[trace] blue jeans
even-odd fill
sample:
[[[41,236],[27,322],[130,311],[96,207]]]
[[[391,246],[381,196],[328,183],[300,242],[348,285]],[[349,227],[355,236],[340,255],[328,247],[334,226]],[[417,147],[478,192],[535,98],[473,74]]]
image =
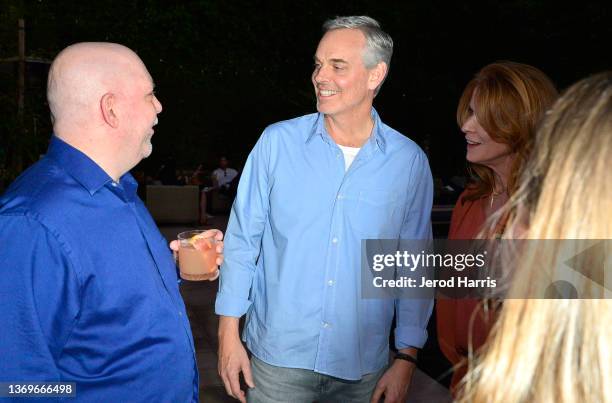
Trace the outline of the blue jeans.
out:
[[[349,381],[318,373],[311,370],[288,368],[273,366],[262,361],[253,356],[251,360],[252,374],[256,387],[247,391],[247,401],[251,403],[288,402],[292,403],[333,402],[369,402],[374,389],[378,381],[386,369],[386,367],[375,373],[364,375],[360,381]]]

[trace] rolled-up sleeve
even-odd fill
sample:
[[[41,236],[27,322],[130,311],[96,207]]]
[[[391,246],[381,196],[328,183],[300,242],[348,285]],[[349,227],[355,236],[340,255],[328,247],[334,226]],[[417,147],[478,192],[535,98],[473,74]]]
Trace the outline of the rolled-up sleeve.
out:
[[[407,204],[401,232],[401,239],[427,240],[432,239],[431,212],[433,197],[433,180],[427,159],[424,153],[419,150],[411,168],[411,184],[408,190]],[[395,304],[396,310],[395,348],[400,349],[410,347],[422,348],[427,339],[427,325],[433,309],[433,299],[398,299]]]
[[[237,317],[244,315],[252,303],[249,297],[257,262],[261,251],[261,241],[269,211],[269,179],[268,175],[270,156],[270,132],[266,129],[250,154],[245,165],[239,184],[236,197],[232,209],[225,237],[224,252],[224,262],[221,268],[219,291],[216,299],[215,310],[218,315]]]
[[[2,277],[0,285],[0,326],[2,333],[0,340],[0,379],[7,381],[59,381],[60,375],[57,366],[57,362],[77,320],[80,308],[80,291],[79,280],[64,244],[50,231],[34,219],[21,215],[1,215],[0,220],[0,266]]]

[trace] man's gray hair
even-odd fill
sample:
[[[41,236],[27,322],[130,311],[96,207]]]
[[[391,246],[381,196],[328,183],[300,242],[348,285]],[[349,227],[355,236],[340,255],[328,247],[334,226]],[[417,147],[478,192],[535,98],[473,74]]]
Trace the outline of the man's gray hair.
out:
[[[366,39],[366,48],[364,52],[363,59],[365,67],[369,69],[375,67],[378,63],[383,62],[389,67],[391,58],[393,51],[393,41],[389,34],[385,32],[380,28],[380,24],[373,18],[366,16],[343,16],[328,20],[323,25],[323,29],[324,33],[332,30],[345,28],[350,29],[358,29],[363,33]]]

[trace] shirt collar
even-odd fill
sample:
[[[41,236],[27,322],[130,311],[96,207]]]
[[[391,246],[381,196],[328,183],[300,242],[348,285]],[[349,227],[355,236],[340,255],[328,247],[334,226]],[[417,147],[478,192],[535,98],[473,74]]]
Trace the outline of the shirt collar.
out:
[[[78,182],[92,195],[93,195],[104,186],[113,182],[112,178],[98,165],[90,158],[85,154],[57,137],[54,134],[51,138],[48,150],[46,156],[55,160],[60,166],[64,170]],[[128,194],[135,194],[137,189],[137,181],[128,173],[121,177],[119,182]]]
[[[372,143],[382,151],[384,155],[386,148],[386,142],[382,126],[382,122],[376,110],[372,106],[371,114],[374,124],[372,134],[364,146],[369,143]],[[308,143],[315,135],[319,135],[326,141],[330,143],[334,143],[325,126],[324,121],[324,113],[318,113],[318,116],[312,131],[308,135],[305,142]]]

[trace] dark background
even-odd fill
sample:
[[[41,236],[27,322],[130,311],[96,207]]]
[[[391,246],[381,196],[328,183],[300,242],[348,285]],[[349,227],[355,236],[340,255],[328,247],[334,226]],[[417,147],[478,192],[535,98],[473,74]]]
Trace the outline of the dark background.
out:
[[[418,142],[428,152],[434,175],[445,180],[464,171],[464,140],[454,121],[457,101],[466,83],[484,65],[497,60],[511,60],[531,64],[546,72],[561,89],[581,78],[612,66],[610,47],[612,32],[610,1],[571,2],[514,0],[500,1],[304,1],[245,1],[213,0],[171,2],[150,0],[132,1],[0,1],[0,60],[17,55],[17,20],[24,17],[26,25],[26,56],[50,60],[65,46],[78,41],[110,41],[125,44],[140,55],[156,82],[158,96],[164,107],[153,139],[154,154],[139,166],[154,174],[161,162],[171,155],[176,158],[178,168],[193,168],[201,161],[213,168],[219,155],[227,155],[239,168],[263,129],[267,124],[315,111],[315,102],[310,80],[312,57],[321,34],[321,24],[325,19],[339,15],[366,14],[376,18],[396,42],[389,77],[374,104],[386,123]],[[51,130],[45,98],[45,86],[48,64],[27,62],[24,123],[20,128],[17,112],[17,62],[1,62],[0,67],[0,169],[5,183],[45,152]]]
[[[321,35],[322,22],[337,15],[369,15],[377,19],[396,42],[389,76],[374,104],[385,122],[419,143],[427,151],[438,188],[452,176],[464,174],[465,143],[455,121],[456,104],[466,83],[483,66],[499,59],[527,63],[542,69],[562,89],[581,78],[612,67],[612,1],[584,1],[575,2],[524,0],[488,1],[390,1],[386,0],[324,1],[243,1],[221,0],[180,1],[143,0],[69,1],[0,1],[0,103],[0,105],[0,192],[13,178],[45,152],[51,129],[45,97],[48,64],[60,50],[72,43],[84,41],[109,41],[121,43],[138,52],[156,82],[156,92],[164,107],[153,139],[154,153],[137,167],[154,177],[162,162],[173,156],[179,169],[194,169],[201,161],[211,170],[220,155],[226,155],[240,168],[265,125],[315,111],[315,101],[310,79],[313,55]],[[25,18],[26,55],[32,60],[26,64],[25,101],[21,125],[17,105],[18,63],[5,60],[17,56],[18,18]],[[422,367],[435,378],[448,383],[448,368],[436,347],[435,318],[431,318],[429,343],[421,353]],[[436,236],[444,236],[449,220],[445,215],[444,226]],[[442,203],[453,203],[450,196]]]

